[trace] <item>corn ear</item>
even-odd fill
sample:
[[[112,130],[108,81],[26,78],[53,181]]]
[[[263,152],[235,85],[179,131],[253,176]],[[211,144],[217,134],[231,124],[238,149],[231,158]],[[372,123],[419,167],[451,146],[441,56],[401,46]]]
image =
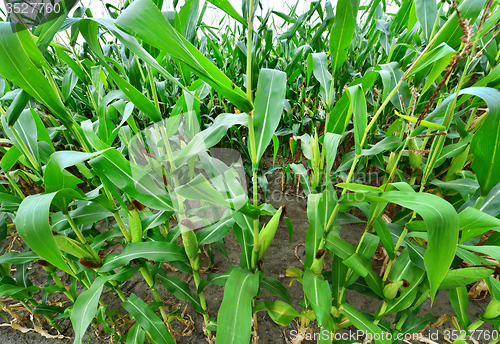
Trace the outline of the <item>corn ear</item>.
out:
[[[277,230],[282,213],[283,209],[282,205],[277,211],[266,225],[262,229],[259,234],[259,251],[255,253],[257,253],[257,260],[260,260],[262,258],[269,247],[274,237]]]
[[[321,157],[319,147],[319,140],[316,131],[315,133],[311,138],[310,145],[311,143],[311,158],[313,169],[319,168],[320,164],[320,159]]]
[[[143,234],[140,216],[138,211],[135,207],[133,209],[129,211],[129,216],[128,214],[129,222],[129,231],[131,235],[131,242],[133,243],[142,242],[143,237],[142,239]]]
[[[323,263],[325,254],[325,250],[323,249],[319,249],[316,254],[315,258],[310,268],[310,269],[314,274],[318,275],[322,273],[323,267]]]
[[[395,158],[395,153],[393,152],[391,152],[388,160],[386,168],[386,172],[389,173],[391,172],[393,168],[395,163],[397,162]]]
[[[386,299],[391,299],[395,298],[397,294],[399,289],[403,284],[405,282],[401,281],[396,281],[386,285],[383,290],[383,294]]]
[[[420,148],[414,138],[409,141],[409,158],[410,164],[412,168],[414,171],[420,168],[421,163],[422,159],[422,154],[417,154],[411,151],[419,150]]]
[[[193,232],[194,226],[193,222],[188,219],[184,219],[186,220],[181,221],[181,234],[186,254],[188,256],[191,266],[195,272],[199,270],[199,251],[200,253],[199,247],[195,233]]]
[[[492,319],[496,318],[500,316],[500,301],[496,300],[497,299],[492,299],[488,305],[483,316],[484,319]]]
[[[86,249],[82,244],[77,241],[62,235],[54,235],[54,238],[60,250],[61,250],[78,258],[85,258],[93,260],[94,256],[89,252]]]

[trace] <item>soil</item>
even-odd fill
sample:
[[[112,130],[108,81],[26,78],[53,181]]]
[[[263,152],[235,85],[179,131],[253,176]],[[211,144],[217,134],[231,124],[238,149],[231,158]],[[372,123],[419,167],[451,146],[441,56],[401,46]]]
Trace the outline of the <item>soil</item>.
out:
[[[298,256],[303,259],[304,249],[299,244],[303,243],[308,226],[306,207],[306,198],[288,194],[281,193],[277,179],[273,178],[269,183],[269,202],[276,207],[286,204],[287,214],[293,225],[293,239],[290,246],[286,225],[281,224],[271,247],[266,254],[262,265],[267,277],[274,277],[288,286],[291,279],[284,276],[287,268],[302,268],[302,262],[296,257],[296,247]],[[23,333],[10,327],[4,318],[0,317],[0,344],[62,344],[73,343],[74,337],[70,322],[66,320],[60,321],[65,339],[48,339],[35,332]],[[190,307],[189,303],[182,303],[161,286],[157,289],[165,303],[167,312],[173,311],[179,304],[183,319],[194,321],[194,331],[188,336],[181,337],[176,336],[177,343],[206,343],[202,328],[203,318]],[[298,328],[294,322],[286,328],[273,322],[266,312],[258,312],[259,343],[286,343],[285,337],[292,338],[291,331]],[[215,265],[208,273],[223,273],[233,264],[238,265],[241,249],[232,231],[225,237],[225,247],[229,257],[229,261],[214,245]],[[430,298],[425,301],[419,315],[422,316],[430,312],[436,319],[445,314],[454,314],[446,292],[440,292],[431,307]],[[140,275],[137,274],[121,285],[121,289],[128,297],[132,292],[147,302],[153,301],[153,296]],[[347,292],[347,302],[360,311],[373,314],[382,302],[352,291]],[[223,287],[211,284],[205,290],[205,296],[208,304],[210,317],[216,317],[223,297]],[[347,241],[354,245],[358,242],[363,230],[363,225],[344,225],[340,235]],[[83,343],[93,344],[98,343],[111,343],[111,337],[105,333],[99,333],[89,328],[83,339]],[[489,300],[488,298],[479,301],[471,300],[468,309],[470,319],[476,319],[477,315],[484,312]],[[35,285],[42,286],[46,283],[46,273],[40,267],[33,265],[28,276]],[[303,296],[301,283],[294,282],[288,289],[294,309],[301,310],[297,303]],[[111,308],[121,311],[120,300],[110,294],[104,294],[103,299]],[[443,331],[448,328],[452,328],[450,321],[439,327],[440,339],[436,342],[444,342]],[[173,329],[181,333],[186,327],[178,321],[173,321]],[[261,299],[274,300],[279,299],[262,289]],[[188,275],[168,270],[168,274],[174,274],[186,280]],[[316,322],[311,322],[310,327],[314,333],[319,331]],[[482,330],[494,330],[490,325],[482,325]],[[34,328],[29,318],[24,326]],[[196,290],[192,279],[189,283],[192,291]],[[66,300],[62,294],[53,296]],[[38,299],[42,298],[40,293],[34,295]],[[306,339],[303,343],[316,343]],[[392,321],[391,316],[383,320]],[[489,341],[478,340],[481,344]],[[62,282],[69,283],[64,277]],[[7,316],[10,322],[13,317]],[[268,219],[262,218],[263,223]],[[45,323],[45,330],[49,328]],[[430,330],[436,332],[438,328]],[[56,334],[52,329],[50,333]]]

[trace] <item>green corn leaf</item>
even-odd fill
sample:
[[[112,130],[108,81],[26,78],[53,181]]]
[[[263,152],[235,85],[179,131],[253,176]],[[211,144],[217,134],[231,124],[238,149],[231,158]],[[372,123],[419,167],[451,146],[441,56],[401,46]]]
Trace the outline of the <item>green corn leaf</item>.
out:
[[[351,0],[339,0],[336,7],[335,18],[330,33],[329,45],[333,75],[336,76],[340,68],[346,60],[349,47],[350,47],[354,33],[356,24],[357,8],[353,9]]]
[[[493,270],[489,268],[485,267],[471,267],[469,268],[457,269],[449,271],[441,283],[439,289],[443,290],[456,288],[461,286],[465,286],[476,282],[486,278],[493,274]]]
[[[366,100],[364,94],[363,88],[359,85],[355,85],[348,88],[348,94],[351,102],[353,114],[354,129],[355,141],[355,150],[357,155],[361,154],[362,151],[361,142],[363,138],[364,132],[367,126],[367,111]]]
[[[179,166],[186,162],[190,157],[202,152],[216,145],[223,137],[226,133],[228,129],[235,125],[248,125],[248,118],[246,114],[219,114],[216,118],[212,125],[208,128],[196,134],[190,141],[185,148],[181,150],[175,158],[175,162],[176,166]]]
[[[310,302],[319,325],[322,329],[333,330],[333,324],[332,317],[330,313],[332,304],[332,294],[328,282],[320,275],[315,275],[310,269],[306,269],[303,278],[303,285],[304,293],[307,297],[308,302]]]
[[[92,260],[94,259],[94,256],[84,248],[82,244],[77,241],[62,235],[55,235],[54,238],[60,250],[70,254],[78,258],[86,258]]]
[[[332,75],[328,71],[328,64],[327,57],[325,53],[313,53],[310,54],[312,61],[313,72],[315,77],[320,83],[320,93],[323,98],[327,104],[330,104],[334,95],[331,89],[332,83]]]
[[[357,274],[363,277],[363,278],[367,276],[369,272],[364,263],[360,257],[357,253],[355,253],[343,260],[343,263],[347,266]]]
[[[251,331],[252,305],[252,300],[257,294],[259,287],[259,275],[248,272],[237,267],[232,270],[225,285],[224,297],[218,313],[216,344],[235,343],[246,343],[250,341]]]
[[[454,180],[447,182],[441,181],[437,179],[430,181],[430,183],[439,187],[443,189],[461,193],[466,194],[474,194],[477,189],[478,189],[479,185],[475,180],[466,178]]]
[[[405,335],[406,333],[410,334],[417,333],[423,330],[428,324],[432,324],[436,322],[437,320],[429,313],[422,317],[415,317],[411,322],[411,318],[407,321],[405,323],[402,329],[401,330],[401,334]]]
[[[64,49],[59,46],[55,46],[54,48],[58,58],[68,65],[68,66],[78,77],[78,78],[81,82],[88,83],[88,79],[87,75],[83,69],[78,65],[76,61],[72,59]]]
[[[68,167],[73,166],[100,155],[103,151],[99,151],[94,153],[88,153],[69,151],[59,151],[52,154],[45,168],[44,175],[44,181],[46,192],[55,192],[61,189],[66,188],[77,189],[78,184],[82,183],[82,181],[69,172],[65,170]],[[56,200],[56,205],[61,209],[65,211],[70,200],[65,198]],[[114,205],[111,205],[109,201],[100,202],[110,211],[114,211]]]
[[[22,201],[22,199],[20,197],[13,195],[5,193],[0,193],[0,202],[7,202],[16,204],[20,204]]]
[[[36,28],[34,33],[38,36],[37,42],[36,43],[41,52],[44,53],[49,45],[51,45],[53,38],[56,34],[61,28],[65,22],[70,11],[73,7],[76,2],[75,0],[72,0],[67,2],[63,2],[60,6],[59,11],[53,13],[47,20],[43,20]]]
[[[247,27],[247,23],[243,18],[234,8],[228,0],[209,0],[209,2],[210,2],[221,9],[227,14],[242,24],[245,28]]]
[[[481,253],[489,256],[500,262],[500,251],[497,246],[492,245],[472,246],[465,245],[461,245],[459,246],[470,251]]]
[[[89,19],[83,19],[78,22],[78,27],[81,33],[84,37],[86,41],[96,54],[99,59],[101,64],[106,70],[111,78],[118,86],[132,103],[149,117],[154,123],[162,120],[161,114],[151,101],[124,79],[117,74],[110,65],[106,64],[106,60],[98,40],[98,23]]]
[[[414,67],[408,75],[410,76],[415,74],[423,70],[427,67],[436,63],[437,62],[450,56],[454,56],[455,50],[445,43],[441,43],[441,44],[427,53],[422,56]],[[434,0],[430,0],[430,2],[434,2]]]
[[[307,215],[309,222],[305,243],[306,258],[304,264],[305,267],[310,267],[313,262],[317,252],[325,230],[325,224],[324,222],[326,209],[323,202],[321,202],[323,194],[309,194],[307,201]]]
[[[121,13],[116,22],[117,26],[128,32],[147,43],[168,53],[175,59],[182,62],[190,67],[193,71],[196,74],[216,90],[226,97],[240,109],[245,112],[249,112],[253,110],[253,106],[247,99],[245,93],[238,88],[235,84],[188,41],[177,32],[166,19],[155,4],[150,0],[139,0],[133,2],[126,10]]]
[[[302,164],[290,164],[290,166],[293,171],[296,175],[300,175],[301,184],[303,188],[306,195],[309,195],[312,191],[309,182],[306,169],[305,168]]]
[[[467,288],[463,285],[464,286],[457,287],[450,289],[449,294],[450,302],[460,323],[464,328],[468,328],[471,323],[470,319],[467,313],[467,307],[469,303],[469,300]]]
[[[326,152],[325,157],[326,155],[325,173],[329,176],[334,163],[334,161],[337,155],[337,150],[340,143],[342,139],[341,135],[330,133],[326,133],[324,139],[323,149]]]
[[[17,120],[25,108],[31,98],[30,94],[23,90],[16,95],[16,96],[7,110],[5,115],[8,126],[14,125]]]
[[[280,147],[279,146],[279,140],[275,133],[272,137],[273,145],[273,168],[275,165],[275,163],[278,152]]]
[[[436,161],[435,165],[433,166],[436,168],[442,165],[446,160],[447,159],[454,157],[458,155],[464,151],[471,141],[473,137],[473,135],[468,135],[468,136],[462,139],[457,143],[448,145],[443,148],[439,157]]]
[[[420,125],[431,129],[443,131],[445,128],[444,126],[439,124],[422,120],[420,123]],[[417,123],[418,119],[417,117],[412,117],[407,115],[403,115],[395,111],[396,115],[408,121],[413,123]]]
[[[257,302],[254,308],[253,307],[253,312],[257,312],[261,311],[266,310],[273,321],[279,325],[284,326],[288,326],[292,321],[294,319],[300,315],[293,307],[288,304],[278,300],[273,302],[265,300]]]
[[[487,278],[485,278],[485,281],[487,285],[490,292],[494,299],[499,300],[500,300],[500,282],[493,277],[491,276]]]
[[[366,283],[372,291],[382,299],[384,298],[383,292],[383,288],[384,284],[382,278],[375,272],[371,269],[369,269],[367,274],[364,279]]]
[[[170,262],[174,261],[189,262],[183,248],[175,244],[163,242],[141,242],[139,243],[131,243],[126,246],[122,253],[109,259],[106,259],[103,265],[99,270],[99,272],[106,272],[128,264],[131,260],[141,258],[163,262]]]
[[[33,308],[33,314],[48,315],[50,315],[60,313],[64,313],[65,308],[53,305],[45,305],[39,304]]]
[[[23,287],[10,284],[2,284],[4,285],[0,285],[0,296],[8,296],[12,297],[16,299],[29,299],[30,295],[24,290],[27,289]]]
[[[215,189],[205,177],[204,175],[199,174],[187,183],[183,185],[176,188],[175,191],[177,194],[189,200],[202,201],[227,207],[230,205],[219,191]]]
[[[341,312],[346,315],[350,322],[357,328],[363,331],[368,334],[370,334],[376,338],[381,338],[374,341],[378,344],[390,344],[391,342],[383,333],[382,329],[371,322],[360,312],[350,305],[346,303],[343,303],[340,309]]]
[[[347,189],[347,190],[356,192],[361,193],[377,192],[381,192],[380,188],[368,185],[359,184],[351,183],[337,183],[336,186]]]
[[[410,260],[409,249],[405,248],[398,257],[394,264],[392,269],[389,275],[389,279],[392,281],[399,281],[404,279],[408,281],[412,280],[412,279],[417,268]]]
[[[463,35],[456,12],[454,10],[445,23],[435,35],[434,45],[438,45],[444,42],[453,48],[458,49],[461,43],[461,38]],[[474,23],[484,7],[486,0],[465,0],[460,3],[458,7],[463,19],[469,19],[471,23]]]
[[[252,265],[253,242],[254,240],[253,231],[253,227],[251,224],[252,221],[246,216],[236,211],[233,215],[236,221],[233,228],[235,236],[242,248],[240,259],[240,265],[241,267],[250,269]]]
[[[262,279],[260,283],[260,288],[264,288],[272,294],[279,297],[283,298],[289,305],[291,302],[290,296],[285,286],[279,281],[273,278],[267,277]]]
[[[255,108],[253,118],[256,146],[256,163],[261,159],[270,142],[281,119],[286,87],[286,73],[277,70],[265,69],[261,69],[258,82],[255,101]]]
[[[24,199],[19,208],[16,220],[16,227],[19,234],[29,247],[43,259],[67,273],[72,274],[61,255],[58,247],[51,231],[51,227],[49,223],[49,212],[51,203],[58,194],[64,197],[70,197],[78,199],[86,199],[82,195],[73,190],[69,190],[65,189],[58,192],[54,192],[47,194],[39,194],[30,196]]]
[[[130,344],[143,343],[145,339],[145,332],[139,324],[140,323],[136,323],[136,324],[132,326],[127,334],[127,339],[126,344]]]
[[[158,276],[159,280],[165,288],[177,297],[182,300],[189,301],[193,307],[195,311],[200,313],[204,313],[201,305],[199,296],[191,294],[188,284],[178,277],[176,276],[168,276],[161,270]]]
[[[27,109],[22,111],[13,127],[9,127],[7,124],[4,116],[2,116],[1,121],[5,132],[10,139],[15,145],[25,156],[31,163],[36,170],[40,170],[40,164],[39,151],[37,139],[37,132],[36,123],[29,109]],[[13,131],[16,132],[21,141],[19,143]],[[22,148],[26,146],[26,150]]]
[[[351,115],[353,110],[351,104],[349,92],[344,92],[342,96],[335,104],[331,112],[329,120],[327,124],[327,132],[330,132],[338,134],[343,134],[350,120]],[[376,79],[380,72],[368,71],[363,77],[355,80],[349,84],[349,87],[357,85],[362,85],[362,89],[367,89],[371,88]],[[386,88],[384,84],[384,93]],[[388,70],[385,74],[389,73]],[[395,84],[392,86],[395,87]]]
[[[332,297],[337,301],[334,301],[334,305],[339,306],[343,300],[340,299],[343,293],[343,290],[346,284],[346,280],[348,269],[342,262],[342,260],[339,256],[335,254],[332,260]]]
[[[372,225],[381,241],[388,254],[391,259],[395,259],[395,245],[392,239],[390,231],[386,222],[382,218],[381,216],[377,216],[373,221]]]
[[[423,94],[429,90],[430,88],[446,67],[451,61],[455,53],[451,53],[443,57],[434,63],[426,79],[425,84],[421,92],[421,94]]]
[[[84,335],[93,318],[96,314],[99,300],[105,283],[110,280],[119,280],[131,272],[136,272],[138,268],[132,269],[124,269],[117,274],[109,276],[99,276],[92,284],[90,288],[79,295],[76,301],[70,316],[75,333],[75,337],[74,344],[82,344],[82,338]]]
[[[358,256],[364,261],[367,268],[371,267],[371,263],[372,257],[374,257],[379,246],[380,238],[376,235],[370,233],[366,233],[363,241],[360,245],[358,251]]]
[[[122,303],[122,307],[130,313],[141,327],[152,337],[156,344],[175,344],[175,342],[167,328],[162,321],[145,302],[134,294],[131,294],[129,298],[126,302]]]
[[[376,144],[371,147],[372,148],[362,150],[362,156],[371,156],[379,154],[383,152],[393,151],[401,145],[401,140],[396,136],[391,135],[391,136],[385,138],[380,141]]]
[[[492,188],[500,182],[500,174],[495,172],[500,169],[500,136],[500,91],[491,88],[479,87],[477,88],[470,88],[468,94],[472,94],[480,97],[487,102],[489,111],[488,115],[479,129],[475,134],[472,140],[470,150],[474,157],[471,167],[476,173],[478,181],[481,187],[481,195],[486,196]]]
[[[351,255],[355,253],[355,249],[352,245],[341,239],[339,235],[333,231],[330,231],[325,241],[325,245],[327,249],[331,251],[337,256],[343,259],[345,259]]]
[[[40,258],[39,255],[32,251],[26,251],[21,253],[19,252],[12,252],[4,253],[4,254],[0,256],[0,264],[2,263],[17,264],[23,264],[32,261],[34,261]]]
[[[425,278],[426,273],[422,270],[420,270],[415,273],[410,285],[402,291],[399,297],[388,301],[387,310],[386,308],[385,314],[397,313],[406,309],[410,307],[413,303],[417,295],[419,285]]]
[[[91,18],[91,20],[94,20],[100,24],[105,27],[114,35],[129,49],[137,56],[147,63],[156,70],[169,81],[178,86],[188,93],[192,93],[174,77],[153,58],[137,41],[133,36],[129,35],[123,31],[118,28],[115,24],[115,20],[108,18]]]
[[[225,286],[225,284],[231,272],[236,266],[232,265],[222,274],[221,275],[215,274],[208,274],[206,282],[207,281],[208,283],[206,284],[207,286],[209,282],[220,286]],[[201,292],[199,289],[197,293]],[[203,279],[202,282],[203,284]]]
[[[76,335],[73,344],[82,344],[82,338],[90,324],[92,318],[96,315],[99,304],[99,298],[101,297],[103,285],[113,276],[99,276],[94,282],[90,288],[79,295],[71,313],[71,322]]]
[[[472,238],[483,234],[489,230],[496,227],[500,227],[500,220],[477,209],[472,207],[467,207],[458,214],[460,226],[461,234],[460,244]]]
[[[410,16],[411,9],[414,2],[413,0],[404,0],[406,1],[402,1],[402,4],[396,16],[391,24],[391,31],[396,33],[397,35],[400,31],[400,30],[405,28],[406,27],[410,28],[408,24],[408,20]]]
[[[45,76],[37,68],[46,65],[46,63],[31,37],[31,33],[27,30],[21,30],[14,32],[10,23],[6,22],[0,22],[0,74],[7,79],[13,82],[24,90],[30,95],[42,103],[69,129],[75,122],[63,104],[57,93],[52,87]]]
[[[424,260],[424,256],[427,250],[423,248],[414,244],[407,239],[405,237],[405,244],[409,251],[409,255],[412,262],[418,267],[423,270],[427,269],[426,268]]]
[[[92,203],[84,206],[80,206],[76,209],[68,212],[69,214],[76,224],[80,225],[96,223],[112,215],[111,214],[110,210],[105,208],[99,204]],[[66,218],[62,212],[59,212],[52,215],[52,230],[56,232],[60,232],[70,228],[70,224],[68,223]]]
[[[194,34],[195,36],[196,23],[198,22],[198,18],[200,13],[200,0],[187,0],[179,12],[179,16],[181,23],[183,37],[185,37],[189,42],[193,42]]]
[[[452,205],[446,201],[433,194],[398,191],[389,191],[379,195],[372,200],[378,201],[380,197],[390,202],[395,203],[416,211],[422,216],[427,225],[429,238],[424,260],[431,289],[431,299],[433,300],[440,284],[444,278],[454,258],[458,239],[459,223],[459,219]],[[436,261],[442,262],[439,264],[435,264]]]
[[[426,40],[428,41],[431,35],[432,30],[436,21],[437,13],[436,0],[415,0],[415,4],[416,14],[422,28],[423,33]]]
[[[139,169],[137,165],[131,166],[130,162],[124,158],[122,154],[116,150],[111,149],[91,160],[89,164],[93,167],[95,172],[104,180],[109,179],[117,187],[146,206],[160,210],[169,211],[173,211],[170,199],[167,194],[165,189],[160,189],[147,172]],[[108,189],[112,189],[110,186]]]
[[[5,153],[0,161],[0,168],[4,170],[5,171],[10,171],[14,165],[18,162],[19,156],[20,158],[22,154],[21,152],[17,147],[13,146]]]
[[[235,221],[233,217],[227,217],[214,224],[210,226],[204,228],[197,232],[196,234],[199,245],[209,244],[217,241],[225,237],[226,235],[231,229]]]

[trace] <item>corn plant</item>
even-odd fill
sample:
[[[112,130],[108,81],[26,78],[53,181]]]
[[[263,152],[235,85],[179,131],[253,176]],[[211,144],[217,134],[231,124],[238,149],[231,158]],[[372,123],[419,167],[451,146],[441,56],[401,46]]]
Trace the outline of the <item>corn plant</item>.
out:
[[[1,200],[0,233],[0,307],[15,299],[25,310],[61,332],[60,319],[71,319],[76,344],[81,342],[90,325],[103,328],[119,343],[176,343],[176,323],[186,324],[179,309],[165,308],[161,287],[200,314],[205,338],[209,343],[257,343],[259,338],[259,312],[266,312],[277,325],[297,324],[298,333],[306,336],[316,322],[321,332],[317,342],[332,342],[338,330],[353,326],[379,343],[398,343],[405,335],[417,333],[436,321],[431,314],[418,316],[424,301],[447,289],[455,313],[451,323],[468,337],[486,322],[500,328],[499,237],[499,195],[500,95],[500,8],[496,0],[431,1],[413,0],[391,3],[374,0],[363,4],[356,0],[312,1],[306,13],[297,13],[298,1],[286,13],[264,8],[257,0],[244,0],[240,12],[227,1],[188,1],[162,13],[163,1],[137,0],[117,6],[107,4],[108,18],[95,18],[90,9],[66,2],[59,13],[36,15],[36,20],[13,11],[15,4],[7,5],[0,23]],[[280,223],[296,236],[285,206],[275,207],[268,203],[269,175],[280,174],[282,192],[293,191],[306,199],[308,228],[304,237],[305,257],[302,270],[283,265],[282,273],[303,288],[302,300],[292,300],[285,283],[265,275],[266,253],[271,251]],[[227,256],[224,239],[232,229],[241,249],[239,263],[220,273],[209,273],[215,249]],[[485,312],[472,319],[466,314],[469,301],[467,285],[484,280],[491,298]],[[369,315],[349,304],[347,289],[378,300],[380,308]],[[153,296],[147,300],[123,290],[123,284],[138,273]],[[364,229],[355,246],[342,239],[345,224],[362,224]],[[209,284],[224,289],[224,296],[216,315],[205,292]],[[218,29],[202,21],[209,6],[225,15]],[[27,274],[33,265],[46,272],[47,284],[36,287]],[[50,304],[48,295],[63,292],[64,304]],[[112,309],[107,294],[120,300],[120,309]],[[262,299],[262,289],[281,299]],[[379,255],[385,261],[381,269],[372,264]],[[205,251],[211,262],[205,264],[201,258]]]

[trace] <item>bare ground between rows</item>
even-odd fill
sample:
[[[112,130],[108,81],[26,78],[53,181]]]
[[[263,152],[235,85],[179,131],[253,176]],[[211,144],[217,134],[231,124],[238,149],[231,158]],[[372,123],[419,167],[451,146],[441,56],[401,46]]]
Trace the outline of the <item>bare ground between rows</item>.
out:
[[[266,277],[274,277],[286,285],[295,309],[300,310],[298,303],[303,296],[301,283],[295,282],[289,287],[290,278],[285,277],[285,270],[291,268],[302,268],[302,263],[296,256],[303,259],[304,253],[303,246],[296,246],[304,242],[308,226],[306,204],[306,198],[282,193],[276,177],[269,181],[269,202],[276,207],[286,204],[287,214],[293,225],[293,238],[290,246],[287,227],[281,223],[271,247],[263,258],[263,268]],[[5,325],[6,321],[0,316],[0,344],[62,344],[73,343],[74,333],[69,321],[65,320],[61,322],[65,339],[48,339],[35,332],[23,333]],[[160,285],[159,292],[166,305],[167,313],[180,306],[179,312],[187,322],[193,320],[193,326],[187,329],[193,331],[188,335],[175,338],[178,343],[201,343],[205,342],[202,326],[203,322],[202,316],[195,312],[189,304],[180,302]],[[286,343],[286,339],[291,339],[298,325],[294,322],[286,328],[273,322],[266,312],[258,312],[259,343]],[[214,246],[214,266],[201,277],[205,277],[207,273],[221,273],[227,270],[232,264],[237,265],[239,261],[241,248],[232,231],[225,237],[225,245],[229,260]],[[422,316],[430,312],[436,319],[445,313],[454,314],[446,291],[441,291],[431,307],[430,299],[426,299],[418,316]],[[140,275],[137,274],[120,286],[127,297],[133,293],[149,303],[153,300],[153,295]],[[373,314],[382,302],[352,291],[347,291],[347,302],[362,312]],[[223,298],[224,287],[211,284],[204,290],[210,317],[216,317]],[[343,225],[341,233],[342,238],[351,244],[356,245],[364,229],[363,225]],[[111,343],[111,337],[107,334],[90,327],[82,341],[87,344],[104,343]],[[471,300],[468,309],[469,316],[473,319],[484,312],[490,297],[479,301]],[[34,264],[28,276],[35,285],[42,286],[46,283],[46,272]],[[113,293],[105,293],[102,298],[111,308],[122,312],[120,301]],[[449,321],[437,329],[431,329],[439,332],[439,343],[446,343],[443,333],[445,329],[453,327]],[[262,289],[260,299],[273,300],[279,299]],[[175,320],[172,324],[174,330],[181,332],[187,327]],[[187,281],[189,276],[183,273],[167,270],[167,274],[176,275]],[[309,325],[313,333],[320,332],[315,321]],[[493,330],[492,326],[483,325],[482,330]],[[195,290],[194,281],[190,278],[191,291]],[[26,323],[26,327],[33,328],[29,318]],[[65,300],[65,296],[56,294],[51,297],[59,297]],[[356,331],[353,327],[341,331]],[[314,340],[306,340],[302,343],[314,343]],[[392,321],[393,317],[389,316],[383,320]],[[38,292],[35,296],[39,300],[42,294]],[[481,343],[486,343],[486,340],[477,340]],[[264,223],[268,218],[262,218]],[[67,284],[68,280],[62,279]],[[49,329],[46,324],[45,329]],[[53,330],[49,332],[55,334]]]

